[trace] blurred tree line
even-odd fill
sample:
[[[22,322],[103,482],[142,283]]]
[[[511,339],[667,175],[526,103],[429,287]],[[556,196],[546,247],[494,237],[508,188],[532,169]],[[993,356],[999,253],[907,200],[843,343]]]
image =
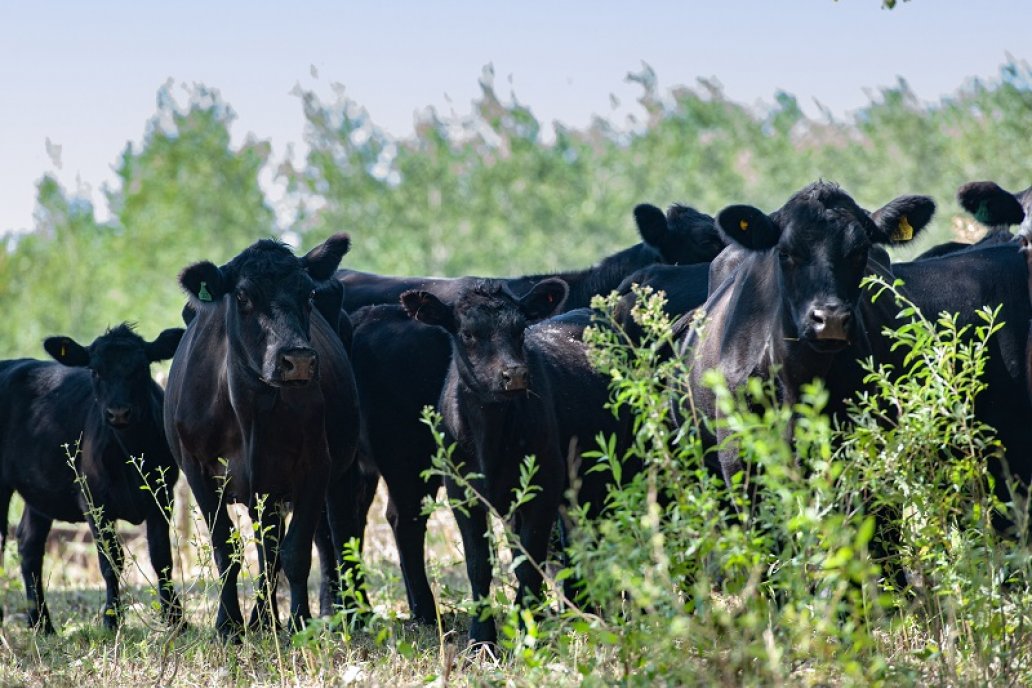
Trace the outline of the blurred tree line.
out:
[[[229,133],[235,114],[213,89],[195,85],[179,103],[167,84],[159,90],[157,109],[139,146],[127,145],[116,162],[117,185],[104,190],[112,219],[99,223],[90,202],[46,174],[39,183],[34,227],[30,233],[6,236],[0,256],[0,311],[8,315],[0,329],[0,357],[43,354],[39,343],[48,334],[65,333],[90,341],[106,327],[124,320],[137,322],[148,337],[178,322],[183,299],[175,278],[183,266],[201,258],[224,261],[259,237],[279,236],[309,247],[335,231],[350,231],[354,248],[344,261],[346,267],[393,274],[512,274],[584,266],[637,240],[631,213],[634,204],[683,202],[712,214],[728,203],[745,202],[773,211],[797,188],[819,177],[838,181],[866,207],[875,208],[900,193],[930,193],[941,206],[927,244],[949,238],[956,186],[972,179],[993,179],[1014,191],[1030,185],[1027,159],[1032,138],[1032,71],[1027,64],[1004,64],[997,80],[972,82],[932,106],[923,106],[903,80],[871,97],[871,103],[847,121],[805,117],[793,95],[777,92],[774,104],[762,111],[729,100],[712,81],[661,92],[649,67],[627,77],[641,86],[638,114],[619,124],[600,117],[583,130],[556,125],[552,134],[516,96],[500,97],[489,66],[481,79],[481,93],[468,114],[443,116],[432,110],[421,116],[411,138],[391,139],[338,87],[328,101],[313,92],[300,92],[309,153],[300,164],[272,160],[269,143],[251,138],[234,147]],[[259,183],[260,175],[273,176],[284,186],[292,217],[279,223]]]

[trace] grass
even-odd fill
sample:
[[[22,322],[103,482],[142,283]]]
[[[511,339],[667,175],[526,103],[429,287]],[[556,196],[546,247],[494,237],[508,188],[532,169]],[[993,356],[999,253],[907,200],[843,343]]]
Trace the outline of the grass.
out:
[[[382,487],[372,508],[366,532],[365,561],[375,617],[366,628],[332,631],[325,620],[317,620],[305,634],[292,639],[287,633],[246,635],[238,645],[219,642],[214,629],[218,584],[206,541],[208,536],[183,482],[177,491],[177,522],[182,523],[185,510],[191,527],[179,533],[176,582],[183,595],[188,626],[178,634],[164,625],[159,618],[142,527],[119,527],[128,558],[124,576],[125,621],[117,633],[105,632],[99,620],[105,593],[93,544],[85,525],[57,527],[51,536],[44,568],[47,598],[58,634],[49,638],[26,628],[25,600],[13,538],[4,559],[2,598],[6,618],[0,631],[0,686],[82,687],[86,679],[90,687],[138,685],[187,686],[300,685],[370,685],[475,684],[515,678],[515,659],[466,650],[467,616],[464,603],[468,589],[458,533],[451,515],[440,509],[431,517],[428,539],[428,573],[444,616],[439,629],[410,622],[392,532],[383,516],[386,499]],[[258,570],[252,546],[239,584],[245,616],[254,602],[251,584]],[[318,567],[314,564],[309,586],[313,603],[317,602]],[[242,532],[250,532],[243,509],[231,508]],[[289,600],[283,578],[278,592],[282,619]],[[506,567],[512,558],[504,552],[499,565]],[[563,667],[555,676],[561,684],[567,672]]]

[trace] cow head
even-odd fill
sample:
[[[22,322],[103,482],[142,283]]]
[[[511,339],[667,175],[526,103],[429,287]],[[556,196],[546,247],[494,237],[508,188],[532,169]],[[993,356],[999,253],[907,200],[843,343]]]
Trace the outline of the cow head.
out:
[[[642,204],[635,207],[634,212],[635,220],[640,234],[644,242],[660,254],[662,261],[668,264],[688,264],[711,261],[724,249],[725,242],[716,229],[712,217],[687,206],[679,205],[672,205],[665,215],[658,207],[648,204]]]
[[[780,209],[769,215],[751,206],[735,205],[727,207],[717,215],[717,224],[728,239],[753,251],[768,253],[773,263],[780,295],[783,329],[787,339],[797,338],[821,353],[841,350],[854,339],[861,282],[873,244],[900,244],[910,241],[930,220],[934,211],[934,202],[925,196],[901,196],[873,213],[868,213],[835,184],[819,181],[798,192]]]
[[[58,336],[47,338],[44,342],[44,348],[54,359],[65,366],[86,368],[91,371],[94,396],[100,408],[104,420],[112,427],[123,429],[149,418],[149,407],[151,390],[150,363],[172,358],[185,330],[178,328],[164,330],[153,342],[146,342],[126,323],[104,333],[86,348],[70,337]]]
[[[187,267],[180,276],[180,283],[191,296],[191,305],[196,309],[223,308],[231,354],[264,383],[274,387],[304,385],[318,378],[318,356],[310,341],[309,329],[313,304],[319,284],[331,278],[349,247],[347,234],[336,234],[298,259],[286,245],[270,240],[258,241],[221,268],[207,261]]]
[[[485,401],[497,401],[528,393],[530,381],[523,345],[524,332],[531,323],[548,317],[559,311],[567,296],[568,286],[562,279],[548,278],[537,283],[522,297],[517,297],[499,280],[482,280],[461,291],[451,303],[446,303],[429,291],[411,290],[401,294],[401,302],[411,317],[427,324],[442,327],[451,334],[453,345],[453,360],[464,383]]]

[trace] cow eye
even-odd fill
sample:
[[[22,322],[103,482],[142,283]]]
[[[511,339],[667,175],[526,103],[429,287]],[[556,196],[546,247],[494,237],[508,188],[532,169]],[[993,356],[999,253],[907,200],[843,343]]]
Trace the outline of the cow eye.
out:
[[[95,381],[99,380],[100,377],[98,371],[94,370],[91,370],[91,375],[93,380]]]
[[[308,296],[308,298],[309,302],[313,302],[316,295],[316,291],[313,289]]]
[[[245,308],[250,305],[250,301],[246,293],[242,290],[238,290],[235,294],[236,301],[241,308]]]
[[[463,331],[459,334],[463,342],[468,345],[474,343],[476,338],[474,334],[470,331]]]

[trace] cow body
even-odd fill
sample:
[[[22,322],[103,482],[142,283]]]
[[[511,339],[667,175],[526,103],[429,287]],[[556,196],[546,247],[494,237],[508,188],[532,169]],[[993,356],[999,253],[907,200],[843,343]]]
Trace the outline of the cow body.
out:
[[[347,238],[340,234],[298,260],[283,245],[260,241],[221,269],[207,262],[186,269],[181,279],[197,311],[174,358],[169,378],[165,422],[175,457],[184,472],[211,531],[215,560],[223,580],[216,626],[224,636],[235,633],[243,622],[235,587],[240,562],[230,554],[230,525],[225,504],[236,501],[248,505],[252,519],[268,528],[258,550],[261,567],[257,603],[251,616],[251,625],[276,624],[275,577],[281,562],[291,588],[291,622],[298,627],[310,616],[307,594],[313,536],[325,509],[331,534],[318,540],[324,564],[344,565],[340,548],[350,535],[343,530],[352,498],[339,486],[354,458],[358,434],[357,394],[350,363],[337,331],[311,302],[318,282],[329,278],[347,247]],[[294,507],[290,527],[284,531],[283,504]],[[336,323],[339,301],[327,313]]]
[[[430,292],[445,302],[451,302],[477,282],[478,278],[395,278],[372,276],[361,273],[337,273],[346,286],[345,306],[381,302],[353,313],[354,331],[353,357],[363,412],[364,434],[363,465],[372,465],[383,476],[389,495],[387,517],[394,531],[412,616],[426,623],[436,623],[436,608],[425,570],[424,547],[427,518],[422,512],[423,500],[436,494],[442,482],[436,479],[425,481],[420,477],[430,466],[434,448],[433,437],[421,421],[422,408],[438,403],[451,356],[451,343],[444,332],[408,318],[397,297],[406,289]],[[655,206],[641,205],[634,212],[643,242],[606,258],[590,269],[556,275],[571,285],[563,309],[587,307],[593,295],[610,292],[634,270],[656,262],[704,262],[712,259],[724,246],[715,229],[712,217],[683,206],[673,206],[666,215]],[[542,279],[539,275],[500,280],[513,295],[521,296]],[[360,491],[371,496],[372,490],[366,478],[357,477],[355,482],[364,482]],[[361,533],[365,520],[353,529]]]
[[[150,345],[124,325],[102,336],[87,349],[66,338],[49,338],[46,348],[66,364],[25,359],[0,362],[0,543],[6,541],[8,505],[12,492],[18,492],[27,504],[18,531],[21,566],[30,607],[29,624],[46,632],[54,631],[42,588],[42,561],[46,540],[53,521],[88,522],[97,545],[100,567],[107,589],[103,620],[109,629],[117,626],[121,613],[118,581],[123,561],[122,547],[112,527],[116,519],[146,525],[149,555],[158,577],[158,588],[163,616],[174,623],[181,617],[181,609],[171,581],[172,565],[168,518],[178,470],[169,451],[161,419],[163,391],[148,375],[149,362],[170,357],[183,330],[170,330]]]
[[[478,496],[466,507],[454,511],[462,536],[474,604],[483,606],[489,597],[491,577],[490,555],[486,538],[488,507],[504,515],[513,510],[513,526],[526,559],[515,568],[519,586],[516,601],[523,606],[539,598],[543,579],[539,567],[545,560],[552,528],[556,521],[566,473],[546,378],[535,376],[535,367],[523,345],[526,327],[560,309],[568,290],[564,282],[554,278],[541,281],[519,299],[500,281],[477,281],[449,303],[426,291],[407,291],[401,298],[409,316],[448,332],[453,351],[438,404],[447,437],[457,445],[453,457],[462,475],[475,474],[468,479]],[[528,455],[534,455],[536,470],[530,481],[536,491],[530,503],[514,504],[515,491],[521,484],[521,468]],[[469,638],[474,642],[495,642],[497,638],[493,617],[478,612],[473,618]],[[445,481],[451,498],[463,500],[467,496],[461,483],[450,479]]]

